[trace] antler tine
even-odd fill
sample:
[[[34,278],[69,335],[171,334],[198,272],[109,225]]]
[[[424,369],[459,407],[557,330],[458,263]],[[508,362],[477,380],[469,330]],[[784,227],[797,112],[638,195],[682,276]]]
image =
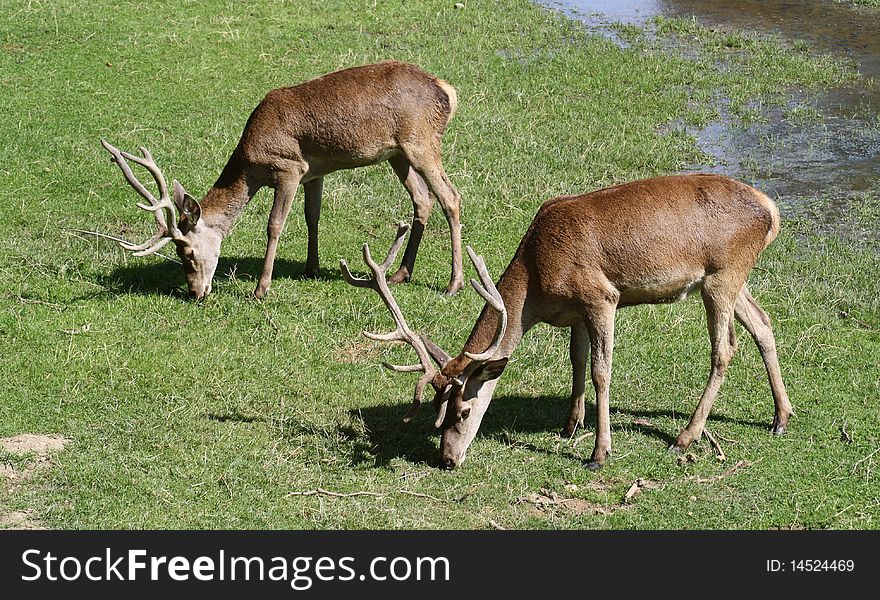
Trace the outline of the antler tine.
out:
[[[113,157],[112,161],[116,163],[122,171],[126,179],[133,188],[153,205],[158,202],[155,198],[134,175],[131,169],[125,160],[126,156],[138,164],[139,159],[136,157],[120,150],[102,138],[101,143],[105,149],[109,151]]]
[[[408,224],[401,222],[398,226],[395,240],[381,266],[376,264],[373,260],[367,243],[363,244],[362,251],[365,263],[375,275],[380,272],[384,275],[395,259],[403,243],[405,234],[409,228]],[[356,287],[362,287],[376,289],[376,280],[355,277],[352,274],[345,259],[340,259],[340,266],[343,277],[347,283]]]
[[[150,247],[144,250],[133,252],[133,256],[140,257],[146,256],[157,252],[170,242],[174,238],[168,237],[162,237],[157,243]]]
[[[403,419],[403,423],[409,423],[416,414],[420,406],[425,387],[426,387],[433,377],[434,373],[429,372],[420,378],[415,388],[411,407]]]
[[[125,249],[133,252],[146,250],[158,241],[163,238],[163,232],[157,231],[150,239],[140,244],[134,244],[126,242],[119,242],[119,245]]]
[[[503,299],[494,284],[486,266],[483,257],[476,254],[470,246],[467,246],[467,252],[479,275],[482,284],[471,278],[472,288],[495,310],[500,313],[500,324],[492,343],[483,353],[474,353],[464,352],[465,356],[473,360],[489,360],[498,349],[506,331],[508,317]]]
[[[405,423],[412,419],[420,405],[425,386],[429,383],[437,371],[431,360],[430,355],[419,334],[410,329],[396,301],[390,291],[386,278],[387,271],[393,263],[403,243],[405,235],[409,228],[407,223],[399,223],[395,240],[381,265],[374,262],[367,243],[362,246],[363,258],[373,275],[372,279],[354,277],[344,259],[339,260],[342,274],[347,283],[356,287],[369,288],[375,290],[392,315],[397,326],[394,331],[384,334],[377,334],[365,331],[364,335],[370,339],[378,341],[402,341],[412,346],[419,358],[419,364],[402,366],[383,363],[385,367],[396,372],[424,372],[415,389],[412,406],[404,419]]]
[[[118,149],[102,138],[101,143],[113,156],[112,161],[116,163],[119,167],[128,183],[144,198],[148,201],[149,205],[138,202],[136,206],[153,213],[158,226],[158,231],[147,241],[139,245],[121,244],[125,249],[136,252],[135,256],[142,256],[156,252],[168,243],[165,238],[169,240],[181,235],[176,225],[177,215],[174,205],[169,196],[167,185],[164,176],[149,151],[144,147],[140,147],[143,158]],[[137,179],[127,161],[130,161],[147,169],[152,176],[158,188],[160,197],[158,201],[153,194]]]

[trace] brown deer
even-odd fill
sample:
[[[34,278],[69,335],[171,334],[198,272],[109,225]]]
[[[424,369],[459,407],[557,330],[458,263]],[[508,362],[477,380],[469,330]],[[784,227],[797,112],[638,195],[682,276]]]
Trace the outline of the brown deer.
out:
[[[421,364],[404,367],[385,365],[397,371],[424,371],[415,392],[408,420],[419,406],[423,390],[429,382],[435,390],[436,426],[442,428],[441,463],[448,469],[460,465],[488,407],[500,375],[524,334],[539,322],[571,329],[570,355],[573,371],[570,415],[562,434],[570,436],[584,422],[587,349],[589,345],[597,408],[597,433],[589,469],[601,468],[611,451],[609,392],[615,311],[625,306],[674,302],[699,289],[706,309],[711,347],[711,370],[703,394],[689,423],[669,449],[679,453],[700,437],[736,346],[734,318],[743,324],[755,340],[766,367],[775,404],[772,434],[783,434],[792,411],[781,376],[770,319],[747,290],[746,280],[759,255],[777,236],[780,222],[776,204],[760,191],[724,176],[699,174],[661,177],[619,185],[580,196],[562,196],[543,203],[496,288],[482,259],[467,249],[482,282],[470,281],[487,302],[460,354],[452,358],[427,339],[409,329],[389,290],[384,277],[402,243],[406,225],[400,227],[396,241],[382,266],[374,263],[365,244],[363,253],[374,279],[355,279],[342,260],[342,274],[350,284],[376,289],[399,325],[395,332],[371,339],[406,341],[415,348]]]
[[[441,137],[457,106],[457,92],[449,84],[411,64],[389,61],[334,72],[301,84],[271,91],[251,114],[237,146],[212,189],[198,202],[175,180],[171,199],[163,176],[147,149],[141,148],[143,159],[119,150],[102,140],[129,183],[150,203],[137,205],[154,213],[159,230],[148,240],[140,245],[121,243],[137,256],[152,254],[173,240],[183,264],[189,291],[198,299],[209,293],[223,238],[229,234],[245,206],[263,185],[276,190],[267,229],[268,241],[263,268],[254,296],[263,298],[270,285],[278,241],[300,183],[304,187],[308,245],[305,275],[314,278],[318,273],[318,227],[324,176],[332,172],[388,161],[413,201],[413,229],[399,269],[390,280],[395,283],[409,280],[434,197],[439,201],[449,224],[452,249],[452,272],[446,293],[455,294],[463,285],[460,225],[460,196],[441,167]],[[136,179],[126,159],[148,169],[158,185],[160,196],[158,200]]]

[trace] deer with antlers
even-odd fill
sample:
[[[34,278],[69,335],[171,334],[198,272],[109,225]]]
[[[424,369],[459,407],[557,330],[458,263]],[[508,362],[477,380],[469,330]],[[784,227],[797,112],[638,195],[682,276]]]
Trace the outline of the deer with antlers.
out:
[[[324,176],[335,171],[388,161],[413,200],[413,229],[399,269],[389,280],[394,283],[409,281],[434,198],[438,199],[449,225],[452,250],[452,272],[446,293],[455,294],[463,285],[460,224],[460,196],[445,173],[440,158],[441,137],[457,106],[457,93],[451,85],[411,64],[389,61],[334,72],[296,86],[272,90],[252,112],[238,144],[212,189],[198,202],[175,180],[170,195],[165,179],[149,152],[141,147],[143,158],[124,152],[101,140],[131,186],[150,203],[137,206],[154,213],[158,231],[143,244],[121,244],[137,256],[152,254],[173,241],[183,264],[190,293],[199,299],[209,293],[219,257],[221,242],[231,231],[244,208],[259,189],[267,185],[276,191],[267,229],[268,242],[263,267],[254,295],[263,298],[269,289],[279,239],[300,183],[304,189],[308,245],[305,275],[314,278],[318,273],[318,228]],[[126,161],[145,167],[156,181],[160,198],[156,199],[136,177]]]
[[[660,177],[611,187],[580,196],[562,196],[543,203],[496,287],[482,259],[467,249],[481,279],[470,283],[487,302],[460,354],[453,357],[407,325],[384,277],[403,241],[406,226],[402,224],[387,259],[378,266],[364,244],[364,258],[374,278],[356,279],[341,260],[342,274],[350,284],[376,290],[396,320],[397,330],[384,336],[364,333],[373,339],[406,342],[416,350],[420,364],[406,367],[385,365],[397,371],[422,371],[407,420],[414,415],[429,382],[435,391],[436,426],[441,429],[441,464],[448,469],[461,464],[491,401],[498,379],[525,333],[539,322],[571,329],[570,356],[573,371],[570,414],[562,434],[571,436],[584,422],[588,347],[597,409],[596,441],[588,467],[597,470],[611,453],[609,388],[616,309],[628,306],[678,301],[699,290],[706,310],[711,349],[710,374],[698,406],[669,451],[681,452],[700,436],[737,345],[733,319],[743,324],[756,342],[765,365],[775,403],[775,415],[771,430],[776,435],[784,434],[792,409],[782,380],[770,319],[751,295],[745,282],[761,251],[774,240],[779,230],[779,212],[772,200],[758,190],[724,176],[700,174]]]

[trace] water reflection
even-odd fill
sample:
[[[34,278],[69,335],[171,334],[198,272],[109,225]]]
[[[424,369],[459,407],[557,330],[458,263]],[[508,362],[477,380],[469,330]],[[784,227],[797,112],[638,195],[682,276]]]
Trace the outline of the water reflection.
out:
[[[876,189],[880,167],[880,134],[877,116],[880,111],[880,87],[867,82],[857,88],[831,90],[808,97],[792,97],[792,102],[814,106],[822,117],[816,122],[798,123],[784,118],[782,109],[769,109],[768,122],[743,126],[732,119],[725,119],[693,132],[703,150],[717,158],[720,164],[710,169],[744,178],[781,199],[780,203],[807,210],[813,218],[824,213],[807,205],[818,197],[828,204],[827,216],[844,211],[854,192]],[[544,0],[542,4],[562,11],[598,29],[616,22],[640,25],[648,24],[657,15],[672,17],[695,17],[703,25],[778,34],[786,38],[806,40],[818,50],[831,52],[852,59],[864,76],[880,78],[880,21],[877,13],[821,0],[739,0],[629,0],[611,1],[581,0]]]

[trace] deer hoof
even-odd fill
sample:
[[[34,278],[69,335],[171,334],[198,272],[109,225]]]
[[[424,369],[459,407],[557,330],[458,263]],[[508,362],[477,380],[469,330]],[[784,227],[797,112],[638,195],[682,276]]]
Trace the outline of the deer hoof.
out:
[[[672,455],[681,455],[683,451],[683,448],[675,444],[671,445],[670,445],[667,452]]]
[[[456,294],[461,290],[463,286],[463,282],[451,282],[448,286],[446,292],[447,295],[452,296]]]
[[[594,460],[591,460],[586,464],[586,468],[590,471],[597,471],[603,468],[604,464],[605,463],[601,463]]]
[[[786,431],[786,426],[779,424],[774,424],[770,431],[772,435],[779,436],[783,435]]]
[[[411,279],[411,275],[408,269],[401,267],[398,271],[394,273],[391,278],[388,279],[388,282],[392,284],[396,284],[409,282]]]

